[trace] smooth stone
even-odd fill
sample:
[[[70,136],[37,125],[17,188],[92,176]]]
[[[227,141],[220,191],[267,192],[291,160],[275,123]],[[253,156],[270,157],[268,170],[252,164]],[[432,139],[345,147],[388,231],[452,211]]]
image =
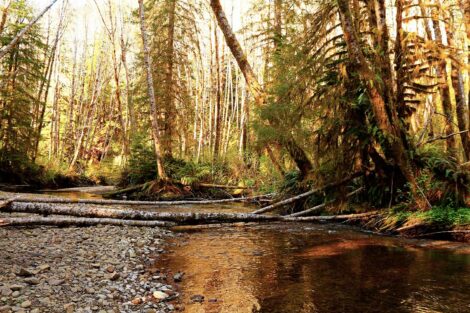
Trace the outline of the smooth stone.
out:
[[[14,298],[16,298],[20,296],[20,292],[18,291],[14,291],[11,296]]]
[[[10,285],[9,288],[14,291],[18,291],[22,289],[23,287],[24,286],[17,284],[13,284],[15,285]]]
[[[109,278],[111,281],[115,281],[119,279],[120,278],[120,274],[116,272],[115,272],[109,276]]]
[[[27,308],[31,307],[32,304],[31,301],[27,300],[21,303],[21,305],[22,308]]]
[[[20,268],[18,272],[15,274],[18,276],[24,277],[28,277],[33,276],[33,273],[29,270],[24,268]]]
[[[168,294],[161,291],[154,291],[152,295],[153,295],[153,297],[159,300],[162,300],[168,298],[169,296]]]
[[[13,292],[11,288],[5,287],[0,287],[0,295],[5,296],[10,296]]]
[[[174,281],[177,282],[181,282],[183,278],[184,274],[184,273],[179,272],[177,273],[173,276]]]
[[[24,281],[25,282],[28,284],[33,285],[38,285],[40,283],[39,279],[38,279],[34,277],[27,277],[29,278],[25,278]]]
[[[62,285],[65,281],[66,280],[60,279],[55,279],[53,278],[48,280],[48,284],[52,286],[57,286]]]
[[[206,298],[202,295],[192,295],[190,298],[191,301],[197,303],[195,302],[200,303],[204,302],[204,298]]]

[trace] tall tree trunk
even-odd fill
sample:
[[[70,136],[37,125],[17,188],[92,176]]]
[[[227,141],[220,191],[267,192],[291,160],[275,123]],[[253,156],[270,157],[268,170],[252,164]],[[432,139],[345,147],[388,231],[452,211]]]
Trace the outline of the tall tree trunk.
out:
[[[219,0],[211,0],[210,4],[216,18],[219,26],[223,33],[228,47],[229,47],[241,71],[245,78],[247,85],[255,99],[256,106],[263,106],[266,101],[266,94],[259,82],[240,44],[232,30],[221,5]],[[305,177],[313,168],[311,161],[308,158],[304,150],[300,147],[291,135],[289,138],[280,140],[281,145],[285,147],[289,154],[296,164],[301,172],[301,175]]]
[[[8,12],[11,4],[11,0],[9,0],[5,5],[2,10],[1,18],[0,19],[0,35],[3,33],[5,26],[8,15]]]
[[[175,21],[177,0],[167,0],[169,6],[168,11],[169,18],[168,23],[168,44],[167,48],[165,81],[166,85],[165,106],[165,111],[163,124],[164,128],[164,135],[162,138],[163,153],[168,156],[172,157],[172,143],[173,131],[176,125],[175,123],[176,119],[175,101],[174,70],[175,50],[174,46],[175,36]]]
[[[412,168],[412,164],[406,150],[400,130],[400,123],[393,118],[397,114],[392,112],[392,117],[388,116],[386,104],[383,97],[377,88],[380,84],[371,68],[369,66],[363,53],[360,42],[354,29],[351,13],[348,0],[338,0],[338,4],[344,38],[347,45],[347,49],[351,60],[355,65],[360,78],[366,86],[375,120],[385,139],[386,143],[384,150],[387,156],[392,159],[410,185],[412,193],[419,207],[423,209],[425,204],[422,198],[418,193],[418,188]],[[390,110],[395,110],[396,108],[389,106]]]
[[[450,135],[454,133],[453,127],[453,123],[452,104],[449,85],[448,79],[447,64],[447,59],[441,59],[436,69],[436,74],[439,81],[440,79],[439,88],[439,92],[445,120],[445,133],[447,137],[446,142],[446,147],[447,151],[451,156],[456,157],[456,146],[455,137]],[[432,14],[432,20],[433,28],[436,40],[440,44],[444,44],[439,19],[440,14],[438,9],[434,8]]]
[[[214,161],[218,159],[220,149],[221,135],[221,77],[220,73],[221,69],[219,50],[219,45],[218,32],[217,28],[214,28],[215,52],[216,86],[216,100],[214,116],[215,132],[213,154]]]
[[[154,87],[151,64],[150,52],[148,44],[145,21],[143,0],[138,0],[139,6],[140,24],[143,46],[144,58],[144,62],[146,70],[148,93],[150,104],[150,110],[151,130],[154,146],[157,165],[157,171],[159,178],[164,180],[168,178],[164,168],[162,157],[162,152],[160,138],[156,103],[155,98],[155,94]]]

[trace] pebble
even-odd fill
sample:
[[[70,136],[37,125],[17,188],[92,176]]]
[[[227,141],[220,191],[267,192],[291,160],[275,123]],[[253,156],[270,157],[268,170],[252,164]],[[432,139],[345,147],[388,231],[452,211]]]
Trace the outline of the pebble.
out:
[[[162,300],[168,298],[169,296],[168,294],[161,291],[154,291],[152,294],[154,298],[159,299],[157,300]]]
[[[28,277],[30,278],[26,278],[25,277],[24,282],[30,285],[38,285],[40,282],[38,278],[34,277]]]
[[[9,288],[14,291],[18,291],[22,289],[23,287],[22,285],[14,284],[12,285],[10,285]]]
[[[13,292],[11,288],[5,287],[0,287],[0,295],[5,296],[10,296]]]
[[[18,276],[24,277],[28,277],[33,276],[33,273],[29,270],[24,268],[20,268],[18,272],[15,274]]]
[[[22,312],[37,313],[59,312],[64,313],[89,313],[152,312],[167,313],[172,311],[172,307],[167,302],[155,303],[156,298],[152,296],[152,289],[168,295],[164,290],[171,290],[171,286],[157,282],[147,273],[145,264],[153,264],[156,252],[164,242],[155,242],[155,238],[159,237],[165,239],[173,235],[168,231],[159,229],[128,227],[102,226],[85,228],[71,227],[63,228],[41,227],[26,229],[0,229],[0,249],[2,255],[0,262],[0,313]],[[164,271],[157,271],[155,275],[165,277]],[[141,306],[135,305],[137,301]],[[147,256],[144,251],[149,252]]]
[[[23,308],[27,308],[31,307],[32,303],[28,300],[27,300],[23,302],[22,301],[21,306]]]

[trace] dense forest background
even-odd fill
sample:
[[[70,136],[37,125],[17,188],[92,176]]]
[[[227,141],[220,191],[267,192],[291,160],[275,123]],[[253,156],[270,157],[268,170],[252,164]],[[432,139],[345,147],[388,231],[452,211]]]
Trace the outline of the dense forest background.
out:
[[[365,187],[360,199],[374,206],[385,207],[406,202],[414,208],[426,209],[436,204],[452,207],[464,206],[468,192],[470,160],[469,65],[470,5],[463,0],[317,0],[221,1],[192,0],[136,1],[88,0],[82,3],[63,0],[56,3],[0,60],[0,180],[9,183],[39,183],[60,175],[88,176],[96,181],[134,185],[161,177],[190,183],[203,182],[245,185],[268,191],[277,188],[293,193],[350,177],[354,182],[331,191],[336,197],[344,197],[347,188]],[[50,2],[19,0],[0,0],[0,40],[3,48]]]

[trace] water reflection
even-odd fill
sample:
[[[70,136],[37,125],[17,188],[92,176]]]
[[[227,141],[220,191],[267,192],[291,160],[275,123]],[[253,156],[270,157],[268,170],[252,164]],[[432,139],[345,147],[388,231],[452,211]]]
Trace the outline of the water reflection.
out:
[[[229,227],[198,231],[185,230],[190,234],[163,262],[166,267],[187,273],[182,283],[185,312],[424,312],[470,312],[470,256],[463,245],[448,245],[451,249],[433,249],[422,247],[427,241],[412,241],[393,238],[372,236],[341,227],[294,225],[277,225],[271,226]],[[190,297],[197,294],[206,296],[203,303],[191,303]]]

